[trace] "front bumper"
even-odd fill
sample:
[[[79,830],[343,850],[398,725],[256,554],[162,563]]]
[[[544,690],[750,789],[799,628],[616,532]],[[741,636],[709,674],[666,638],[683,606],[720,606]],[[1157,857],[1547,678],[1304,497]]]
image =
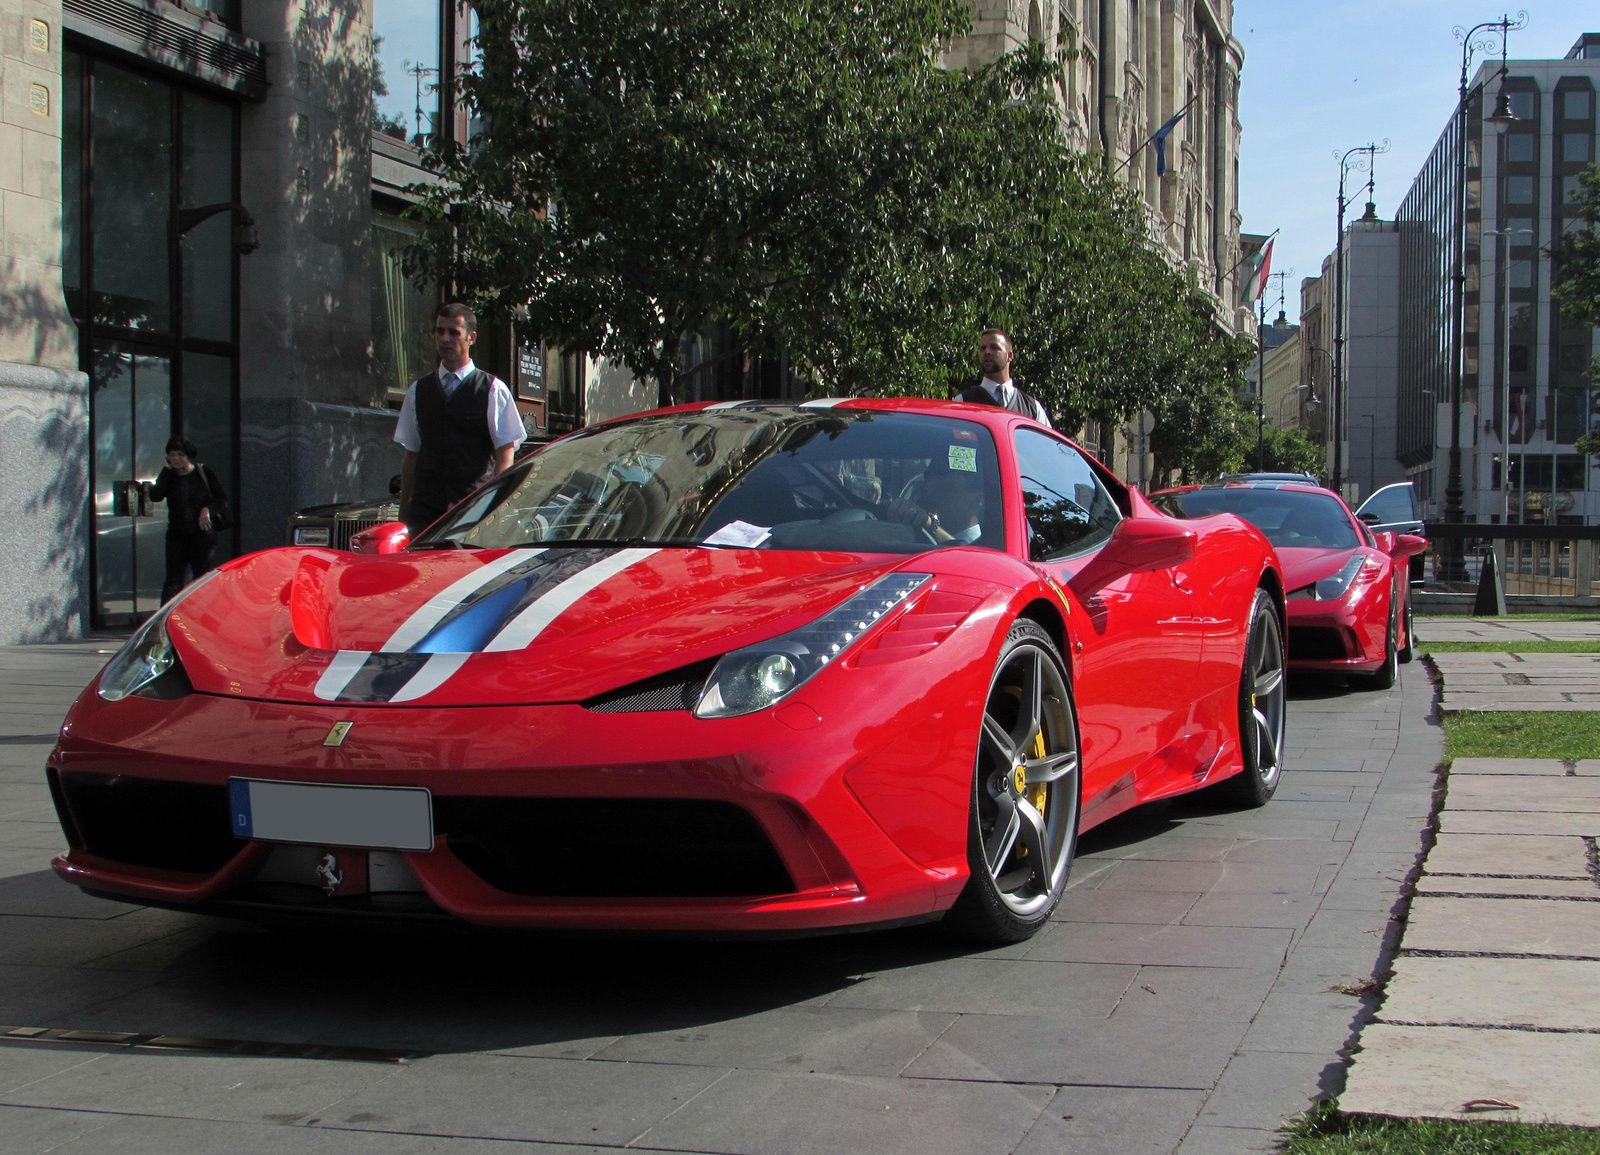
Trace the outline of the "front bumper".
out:
[[[1321,602],[1294,598],[1287,602],[1287,664],[1289,669],[1346,672],[1372,672],[1381,667],[1385,658],[1386,618],[1379,624],[1376,640],[1371,620],[1372,614],[1363,597],[1352,602]]]
[[[194,694],[169,703],[135,698],[106,704],[89,692],[74,709],[49,763],[51,787],[71,848],[54,863],[58,875],[88,891],[162,906],[249,914],[447,916],[481,925],[694,932],[803,932],[929,918],[950,905],[964,882],[965,825],[947,832],[945,861],[915,860],[890,838],[846,781],[846,771],[861,764],[859,725],[817,725],[818,715],[776,711],[707,723],[679,711],[600,716],[577,705],[439,710],[279,704]],[[424,787],[433,794],[436,834],[432,851],[388,855],[403,864],[401,883],[327,895],[312,868],[297,882],[280,845],[234,838],[217,829],[232,776],[306,782]],[[308,863],[324,852],[365,865],[364,852],[314,846]],[[353,723],[343,746],[322,745],[334,722]],[[946,753],[970,775],[971,753],[951,748]]]

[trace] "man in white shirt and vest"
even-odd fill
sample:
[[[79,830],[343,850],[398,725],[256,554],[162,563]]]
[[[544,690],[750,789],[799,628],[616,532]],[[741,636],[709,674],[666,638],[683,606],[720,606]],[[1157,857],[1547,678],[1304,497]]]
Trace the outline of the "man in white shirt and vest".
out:
[[[997,328],[987,328],[980,336],[979,351],[982,376],[978,382],[960,394],[957,399],[965,402],[1000,406],[1030,417],[1048,427],[1052,424],[1042,403],[1016,386],[1011,377],[1011,365],[1015,349],[1008,334]]]
[[[434,337],[440,363],[435,372],[414,382],[406,393],[393,439],[405,449],[401,471],[400,515],[415,536],[440,516],[479,484],[507,469],[526,433],[511,392],[504,382],[473,365],[469,350],[477,335],[475,314],[463,304],[444,304],[435,316]]]

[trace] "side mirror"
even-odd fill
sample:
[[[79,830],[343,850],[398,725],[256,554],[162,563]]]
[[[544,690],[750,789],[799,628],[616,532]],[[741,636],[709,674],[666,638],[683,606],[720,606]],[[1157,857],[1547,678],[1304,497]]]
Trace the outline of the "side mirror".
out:
[[[1156,518],[1129,518],[1119,521],[1106,545],[1067,583],[1078,597],[1084,601],[1106,586],[1131,573],[1167,569],[1195,557],[1196,532],[1178,523]]]
[[[398,553],[404,550],[409,543],[409,529],[403,521],[380,523],[356,534],[350,539],[350,549],[355,553],[372,555]]]
[[[1381,519],[1378,514],[1370,512],[1357,512],[1358,519],[1369,526],[1379,524]]]
[[[394,474],[389,481],[388,491],[391,496],[400,494],[402,487],[402,478],[400,474]]]
[[[1395,533],[1388,531],[1382,531],[1373,535],[1377,548],[1386,554],[1395,555]]]
[[[1406,534],[1395,535],[1395,541],[1390,553],[1396,557],[1410,557],[1426,553],[1429,547],[1427,539],[1418,535]]]

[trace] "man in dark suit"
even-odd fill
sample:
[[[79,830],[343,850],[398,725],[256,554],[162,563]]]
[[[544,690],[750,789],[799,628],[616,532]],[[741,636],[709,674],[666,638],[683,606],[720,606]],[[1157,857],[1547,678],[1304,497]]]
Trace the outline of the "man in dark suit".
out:
[[[965,402],[1000,406],[1030,417],[1049,428],[1051,422],[1043,404],[1017,387],[1011,378],[1011,364],[1015,353],[1009,334],[998,328],[988,328],[981,333],[979,348],[982,375],[976,383],[961,393],[957,399]]]

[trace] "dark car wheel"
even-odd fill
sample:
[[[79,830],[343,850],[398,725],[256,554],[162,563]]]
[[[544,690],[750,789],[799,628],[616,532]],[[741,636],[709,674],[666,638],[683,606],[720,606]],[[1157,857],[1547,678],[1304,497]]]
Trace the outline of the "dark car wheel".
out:
[[[945,919],[945,926],[960,936],[985,942],[1015,942],[1028,938],[1042,926],[1061,899],[1075,850],[1081,799],[1081,773],[1076,715],[1064,665],[1047,631],[1028,619],[1015,622],[1005,641],[988,691],[979,739],[969,817],[968,848],[970,879]]]
[[[1398,651],[1398,659],[1400,663],[1410,663],[1416,657],[1416,645],[1414,633],[1414,613],[1410,593],[1408,589],[1405,595],[1406,606],[1404,616],[1404,646]]]
[[[1387,690],[1393,687],[1398,677],[1398,613],[1392,597],[1386,633],[1384,664],[1373,673],[1349,675],[1352,683],[1361,688],[1374,691]]]
[[[1239,715],[1240,741],[1244,770],[1223,783],[1223,790],[1240,805],[1261,806],[1272,797],[1281,778],[1286,725],[1286,696],[1284,635],[1272,597],[1264,590],[1256,590],[1239,686]]]

